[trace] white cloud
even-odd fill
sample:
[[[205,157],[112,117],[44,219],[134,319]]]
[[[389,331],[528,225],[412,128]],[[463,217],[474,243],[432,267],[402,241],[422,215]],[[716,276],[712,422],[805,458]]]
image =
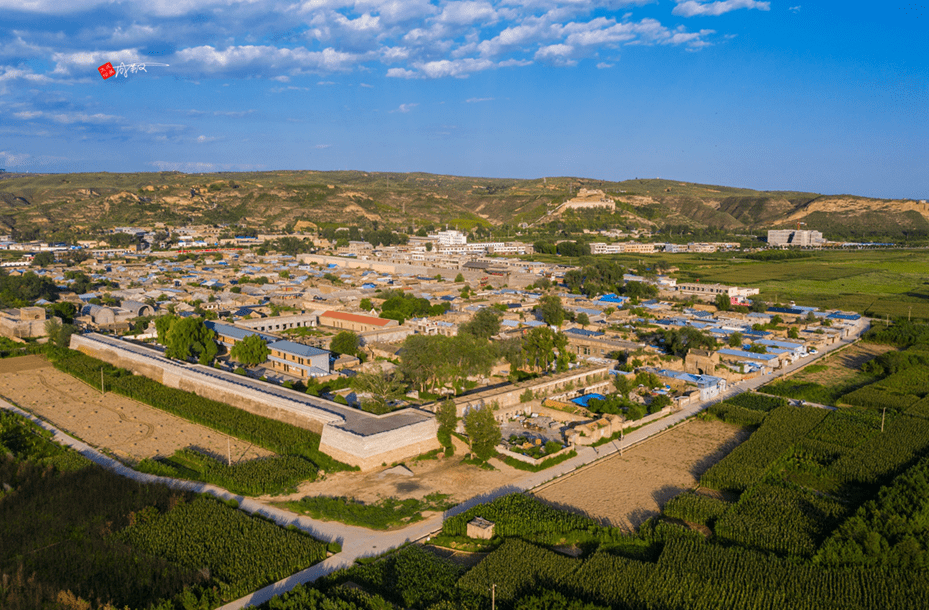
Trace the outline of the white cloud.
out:
[[[9,66],[0,66],[0,83],[6,81],[21,80],[30,81],[36,83],[49,83],[54,80],[43,74],[37,74],[29,70],[25,70]]]
[[[406,104],[402,104],[393,112],[408,113],[420,104],[417,103],[408,103]]]
[[[178,133],[186,130],[188,126],[179,124],[137,124],[139,125],[126,126],[122,127],[124,131],[136,131],[151,135],[173,133]]]
[[[360,83],[359,86],[363,88],[374,88],[374,86],[366,83]]]
[[[59,53],[54,53],[51,58],[55,64],[55,68],[51,74],[70,76],[77,73],[87,76],[93,75],[99,78],[97,71],[98,67],[108,62],[116,66],[120,63],[142,63],[146,59],[141,56],[137,49],[123,49],[114,51],[79,52],[69,53],[65,52]]]
[[[161,171],[178,171],[188,173],[202,173],[218,171],[232,171],[236,170],[240,171],[259,170],[264,168],[264,165],[242,164],[228,164],[204,162],[180,162],[158,161],[152,161],[147,164]]]
[[[402,68],[389,68],[386,74],[386,77],[411,79],[412,78],[418,78],[421,76],[415,71]]]
[[[486,97],[484,98],[470,98],[466,100],[465,99],[466,103],[476,103],[481,102],[492,101],[496,98],[490,97]]]
[[[770,10],[770,2],[766,1],[748,0],[720,0],[713,2],[706,3],[695,0],[686,0],[680,3],[673,9],[672,14],[685,17],[702,16],[717,16],[734,10],[743,9],[755,9],[765,11]]]
[[[27,165],[32,156],[25,153],[15,153],[8,151],[0,151],[0,163],[7,167],[18,167]]]
[[[359,56],[329,48],[319,51],[310,51],[302,46],[294,49],[251,45],[233,46],[220,50],[208,45],[180,50],[176,55],[177,61],[182,65],[186,64],[190,69],[209,74],[237,72],[253,75],[267,76],[267,70],[283,70],[298,69],[327,72],[348,70],[359,61]]]
[[[606,69],[611,68],[615,65],[614,64],[605,62],[600,62],[595,65],[599,69]]]
[[[790,7],[789,8],[788,10],[794,13],[799,13],[801,9],[801,7],[802,6],[799,5]]]
[[[320,81],[316,83],[319,86],[326,86],[335,85],[336,83],[332,81]]]
[[[541,61],[556,64],[554,65],[570,66],[574,65],[578,62],[570,58],[575,50],[573,46],[562,44],[553,44],[539,49],[535,55],[535,59]]]
[[[461,25],[466,25],[479,22],[485,24],[490,24],[496,21],[497,16],[496,12],[491,4],[487,2],[475,1],[459,1],[455,2],[448,2],[443,8],[442,12],[436,19],[440,22],[448,24]]]
[[[82,112],[57,112],[35,111],[20,111],[12,114],[17,118],[25,120],[42,119],[50,120],[60,124],[105,124],[120,121],[122,117],[100,113],[90,114]]]
[[[485,70],[494,66],[492,61],[484,59],[464,58],[464,59],[432,61],[413,65],[427,77],[434,78],[449,76],[458,77],[464,77],[471,73]]]
[[[107,19],[65,35],[49,26],[7,32],[9,40],[0,51],[0,59],[18,68],[0,67],[0,93],[4,82],[80,79],[99,79],[95,69],[104,62],[142,63],[153,58],[172,65],[158,74],[196,81],[203,78],[265,78],[286,85],[306,75],[322,75],[324,84],[331,73],[370,70],[382,65],[389,78],[459,78],[504,66],[525,66],[539,60],[552,65],[573,66],[583,59],[599,61],[623,45],[677,45],[692,51],[712,43],[710,29],[693,32],[669,28],[651,17],[634,22],[630,7],[658,2],[652,0],[69,0],[0,0],[0,7],[51,14],[105,10]],[[769,10],[770,2],[754,0],[675,0],[673,14],[686,16],[719,15],[739,8]],[[54,68],[45,74],[30,72],[23,62],[33,58],[49,60]],[[300,90],[281,86],[272,92]]]
[[[329,144],[319,144],[314,146],[315,149],[327,149],[331,147],[333,145]]]
[[[211,137],[203,135],[201,135],[196,138],[196,142],[199,144],[209,143],[210,142],[215,141],[219,139],[218,137]]]

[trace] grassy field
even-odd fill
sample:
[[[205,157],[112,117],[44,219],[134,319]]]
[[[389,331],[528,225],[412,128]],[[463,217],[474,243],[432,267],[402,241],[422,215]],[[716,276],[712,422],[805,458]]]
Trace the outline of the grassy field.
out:
[[[792,300],[799,304],[855,311],[873,317],[907,317],[929,320],[929,252],[913,250],[816,251],[811,257],[771,262],[756,261],[728,253],[701,255],[656,254],[652,255],[618,255],[613,258],[626,266],[643,269],[657,263],[680,268],[675,275],[682,281],[717,282],[732,285],[756,287],[761,290],[760,298],[769,302],[787,303]]]

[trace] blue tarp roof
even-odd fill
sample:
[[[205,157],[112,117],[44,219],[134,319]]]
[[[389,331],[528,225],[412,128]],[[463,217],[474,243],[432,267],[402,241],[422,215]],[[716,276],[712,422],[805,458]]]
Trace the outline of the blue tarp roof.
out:
[[[564,333],[568,333],[581,336],[588,337],[597,337],[604,336],[605,333],[597,331],[592,331],[584,329],[572,328],[564,331]]]
[[[600,400],[604,400],[605,396],[601,394],[597,393],[591,393],[572,399],[571,402],[578,405],[586,408],[588,405],[590,400],[595,399]]]

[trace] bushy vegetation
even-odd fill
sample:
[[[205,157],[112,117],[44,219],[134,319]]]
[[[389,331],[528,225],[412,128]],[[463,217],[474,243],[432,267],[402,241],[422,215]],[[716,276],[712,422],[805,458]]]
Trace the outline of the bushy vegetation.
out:
[[[166,458],[154,458],[142,460],[135,468],[139,471],[162,476],[200,481],[216,485],[236,494],[249,495],[253,496],[293,492],[299,482],[315,480],[318,469],[310,462],[300,456],[273,456],[228,465],[214,458],[191,449],[183,449]]]
[[[870,342],[891,345],[902,348],[908,347],[919,344],[929,344],[929,325],[922,323],[913,322],[903,319],[894,319],[892,325],[875,324],[862,336],[862,340]]]
[[[212,498],[202,496],[188,502],[181,502],[165,513],[150,511],[137,515],[134,523],[120,532],[117,538],[139,552],[161,558],[184,568],[208,574],[211,581],[218,586],[224,599],[231,600],[321,561],[326,555],[326,545],[305,534],[285,529],[266,521],[249,516]]]
[[[361,586],[370,594],[376,595],[399,607],[420,610],[431,608],[454,608],[454,606],[443,606],[442,602],[449,603],[459,597],[456,584],[461,574],[460,568],[448,561],[442,559],[415,545],[409,545],[377,561],[355,566],[316,582],[314,586],[325,591],[327,595],[339,595],[339,585],[348,582]],[[324,609],[340,610],[351,606],[323,606]],[[364,606],[360,606],[387,610],[392,606],[384,605]],[[271,609],[278,610],[272,603]]]
[[[735,507],[721,516],[713,530],[720,539],[744,547],[793,556],[811,556],[825,537],[846,515],[846,507],[836,500],[808,490],[785,485],[765,483],[756,486],[744,493]]]
[[[727,402],[748,409],[764,412],[771,411],[779,407],[783,407],[788,405],[788,401],[782,397],[770,396],[753,392],[745,392],[728,399]]]
[[[597,525],[594,520],[555,509],[530,496],[519,494],[509,494],[486,504],[480,505],[445,520],[442,533],[451,536],[466,536],[467,523],[476,517],[481,517],[495,523],[495,535],[506,537],[519,537],[531,540],[557,540],[570,531],[586,529]]]
[[[319,451],[319,435],[305,429],[271,419],[262,417],[217,401],[204,398],[192,393],[167,387],[143,376],[138,376],[81,353],[71,350],[53,360],[56,368],[72,375],[99,389],[101,380],[101,370],[106,391],[113,391],[183,418],[250,442],[282,455],[292,455],[304,457],[317,466],[328,471],[344,470],[350,468]]]
[[[499,455],[497,457],[506,464],[516,469],[531,472],[538,472],[552,467],[577,456],[576,451],[572,450],[556,456],[546,459],[535,465],[527,463],[512,457]]]
[[[669,517],[679,519],[691,523],[706,525],[711,525],[733,505],[728,502],[717,498],[691,492],[687,492],[676,496],[667,502],[663,508],[663,514]]]
[[[845,565],[854,564],[922,570],[929,569],[929,518],[929,458],[924,457],[882,489],[876,498],[863,504],[854,515],[842,524],[824,544],[817,556],[817,561],[827,565]]]
[[[0,271],[0,307],[6,308],[30,306],[37,300],[44,299],[54,302],[58,297],[58,289],[54,281],[49,276],[40,276],[31,271],[25,273],[21,275],[10,275],[5,271]]]
[[[709,335],[691,326],[686,326],[681,328],[657,329],[639,333],[640,339],[654,344],[668,353],[681,358],[685,358],[690,349],[699,349],[714,350],[718,345],[717,341]]]
[[[51,441],[49,434],[22,417],[0,410],[0,589],[0,607],[11,610],[33,610],[37,608],[104,608],[109,606],[157,610],[206,609],[313,564],[325,555],[324,545],[303,534],[287,531],[268,522],[248,516],[213,499],[155,484],[140,484],[100,468],[78,454]]]
[[[710,406],[707,410],[709,414],[722,420],[728,423],[744,426],[759,426],[764,420],[766,415],[764,412],[746,408],[734,404],[729,401],[725,401]]]
[[[424,317],[441,315],[447,312],[450,307],[450,303],[445,303],[434,305],[427,299],[399,291],[388,291],[378,296],[385,299],[381,306],[380,317],[397,320],[402,324],[407,319],[414,317]]]
[[[343,497],[309,496],[297,501],[282,503],[285,507],[292,511],[326,521],[336,521],[347,524],[378,530],[386,530],[411,524],[423,520],[422,511],[444,511],[454,505],[447,494],[435,493],[424,496],[423,500],[412,498],[401,500],[390,496],[374,503],[366,503],[350,498]]]
[[[708,487],[722,490],[743,491],[761,479],[771,464],[787,450],[794,441],[808,433],[828,415],[828,411],[817,409],[803,409],[792,407],[781,407],[771,412],[765,419],[765,424],[761,427],[747,440],[726,457],[702,475],[701,484]]]

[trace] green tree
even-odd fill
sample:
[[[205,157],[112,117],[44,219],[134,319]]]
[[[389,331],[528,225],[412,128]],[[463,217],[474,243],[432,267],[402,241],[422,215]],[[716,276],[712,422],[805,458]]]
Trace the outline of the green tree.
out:
[[[437,432],[437,438],[442,445],[453,452],[452,432],[457,428],[458,419],[456,406],[453,400],[445,400],[439,404],[436,415],[439,426]]]
[[[589,316],[585,312],[581,312],[577,314],[575,321],[583,327],[585,327],[590,324]]]
[[[47,251],[43,251],[35,255],[31,263],[32,266],[39,267],[45,267],[51,265],[55,263],[55,257],[53,253]]]
[[[794,327],[790,327],[787,332],[788,339],[789,338],[794,339],[798,339],[799,337],[799,332],[798,328]]]
[[[663,385],[656,374],[642,371],[636,375],[634,382],[637,386],[642,385],[650,389],[654,389]]]
[[[370,298],[362,298],[358,306],[363,310],[369,312],[374,309],[374,305]]]
[[[441,349],[438,344],[442,343],[445,337],[415,334],[409,336],[404,340],[401,358],[400,370],[404,377],[424,391],[427,387],[434,388],[439,374],[439,369],[442,363],[436,359],[436,355]]]
[[[658,288],[651,284],[635,281],[629,281],[623,286],[622,293],[632,299],[648,299],[658,297]]]
[[[166,336],[165,353],[167,357],[186,361],[192,358],[197,358],[200,364],[207,365],[213,360],[218,352],[218,347],[215,341],[215,333],[206,327],[203,319],[194,317],[176,319],[170,326]]]
[[[46,320],[44,326],[46,334],[48,337],[48,343],[52,345],[57,345],[59,335],[62,329],[62,325],[59,319],[53,317]]]
[[[445,400],[440,403],[436,414],[438,423],[440,427],[453,432],[456,429],[458,421],[457,408],[453,400]]]
[[[474,315],[470,321],[463,324],[459,327],[459,333],[463,333],[487,340],[492,336],[500,332],[500,316],[498,312],[491,308],[486,307],[481,309]]]
[[[235,344],[230,351],[230,356],[237,361],[245,366],[255,366],[266,361],[270,353],[267,342],[258,334],[251,334]]]
[[[719,311],[729,311],[731,308],[731,300],[728,294],[718,294],[715,299],[715,303],[716,307]]]
[[[649,413],[655,413],[666,407],[671,405],[673,401],[670,397],[664,394],[660,394],[654,397],[649,405]]]
[[[360,341],[358,335],[351,331],[341,331],[331,340],[329,350],[338,354],[357,355]]]
[[[565,312],[560,299],[557,295],[548,295],[540,298],[540,308],[543,320],[546,324],[557,327],[561,325],[565,318]]]
[[[765,345],[757,344],[753,343],[749,348],[749,352],[763,354],[767,353],[767,349]]]
[[[622,397],[626,398],[630,392],[635,388],[632,380],[629,376],[621,374],[613,375],[613,384],[617,391]]]
[[[556,332],[546,325],[531,329],[523,338],[522,345],[522,351],[525,361],[532,370],[549,370],[551,366],[556,360],[556,352],[563,352],[567,344],[567,338],[561,333]]]
[[[352,381],[352,386],[358,392],[370,395],[362,399],[362,410],[376,414],[384,414],[394,409],[390,403],[403,397],[406,389],[396,376],[397,375],[383,371],[359,374]]]
[[[743,339],[742,333],[738,332],[734,332],[729,335],[727,339],[727,343],[729,347],[737,348],[741,347]]]
[[[441,363],[439,369],[440,379],[444,382],[452,382],[459,393],[462,389],[462,384],[468,377],[485,376],[489,375],[493,365],[497,359],[496,352],[488,347],[486,339],[475,337],[468,334],[460,334],[445,341],[436,342],[439,348],[434,357]]]
[[[59,302],[49,305],[45,305],[49,315],[59,317],[65,323],[72,323],[74,318],[77,314],[77,308],[74,303],[66,302]]]
[[[456,276],[454,281],[457,283],[465,282],[465,279],[462,273],[458,273]]]
[[[485,462],[496,454],[495,448],[501,439],[501,428],[494,416],[493,408],[489,406],[471,408],[465,416],[464,423],[466,433],[469,438],[472,452],[479,459]]]

